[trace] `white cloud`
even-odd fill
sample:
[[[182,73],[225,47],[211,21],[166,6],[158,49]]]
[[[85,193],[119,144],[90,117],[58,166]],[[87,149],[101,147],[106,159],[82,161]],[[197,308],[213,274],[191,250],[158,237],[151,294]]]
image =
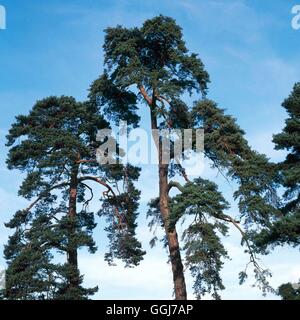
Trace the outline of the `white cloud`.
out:
[[[172,281],[171,266],[166,263],[167,257],[163,250],[158,247],[150,251],[141,265],[135,268],[125,269],[121,263],[114,267],[109,266],[104,262],[103,255],[98,253],[95,256],[81,255],[79,260],[80,268],[85,277],[85,285],[92,287],[98,285],[100,289],[98,294],[93,298],[98,299],[127,299],[131,300],[140,299],[172,299]],[[232,260],[225,262],[225,266],[222,274],[226,290],[221,293],[222,298],[226,300],[245,299],[279,299],[271,293],[264,297],[259,289],[252,286],[255,282],[250,267],[249,270],[249,278],[243,286],[238,285],[238,273],[243,270],[249,261],[249,257],[239,245],[239,241],[234,244],[230,241],[234,240],[230,237],[225,245],[228,250]],[[284,254],[289,262],[282,262],[282,252],[276,252],[269,256],[260,258],[262,266],[266,267],[272,266],[271,270],[274,276],[270,279],[270,283],[275,289],[283,283],[290,282],[297,282],[300,277],[300,265],[295,254],[292,250],[286,250]],[[187,269],[186,274],[186,281],[190,299],[194,299],[192,287],[193,281]],[[292,269],[290,262],[294,262]],[[211,299],[207,295],[204,299]]]
[[[170,266],[166,263],[166,259],[160,256],[147,256],[140,266],[133,268],[124,268],[121,263],[117,266],[111,267],[103,260],[103,256],[82,256],[79,260],[81,270],[84,275],[85,273],[85,281],[87,285],[92,286],[98,285],[100,289],[96,297],[100,299],[150,299],[151,297],[157,299],[169,299],[172,294],[172,278],[170,270]]]

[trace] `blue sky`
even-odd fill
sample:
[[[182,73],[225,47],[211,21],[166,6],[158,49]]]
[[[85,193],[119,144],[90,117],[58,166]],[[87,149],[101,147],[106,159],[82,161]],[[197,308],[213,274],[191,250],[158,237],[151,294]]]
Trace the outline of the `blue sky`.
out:
[[[283,126],[286,115],[280,105],[296,81],[300,81],[300,32],[291,28],[291,10],[298,0],[162,0],[143,1],[59,0],[0,0],[0,4],[5,6],[7,13],[7,30],[0,30],[0,105],[1,109],[0,128],[0,247],[7,239],[7,230],[2,226],[16,210],[23,207],[25,202],[16,195],[21,178],[20,173],[6,171],[5,160],[7,151],[4,146],[6,133],[17,114],[27,113],[36,100],[51,95],[72,95],[81,101],[86,98],[89,85],[102,71],[103,57],[102,53],[103,31],[106,27],[121,24],[128,27],[141,25],[145,19],[161,14],[173,17],[183,29],[185,39],[190,50],[199,54],[211,76],[209,96],[236,118],[245,131],[251,145],[259,151],[266,154],[275,161],[280,161],[285,153],[274,151],[271,141],[272,134],[279,132]],[[146,202],[158,193],[154,187],[156,180],[156,167],[150,166],[144,168],[140,184],[144,189],[141,206],[140,226],[138,232],[148,252],[146,259],[138,269],[123,270],[122,263],[115,268],[107,267],[103,260],[106,243],[101,222],[98,228],[97,242],[99,247],[98,253],[91,257],[83,251],[80,256],[80,264],[88,285],[99,285],[100,291],[96,298],[103,299],[170,298],[172,290],[171,276],[165,252],[159,247],[153,250],[148,249],[147,243],[151,235],[145,227]],[[251,281],[242,287],[238,285],[237,275],[247,262],[247,258],[239,247],[239,236],[233,230],[226,243],[233,260],[226,263],[223,274],[226,288],[222,296],[227,299],[248,298],[264,299],[258,289],[251,288]],[[271,256],[263,258],[264,263],[273,270],[273,283],[275,287],[284,281],[296,281],[300,276],[300,266],[299,251],[288,248],[279,248]],[[207,166],[203,175],[219,182],[222,190],[232,204],[232,215],[236,207],[230,196],[233,188]],[[147,127],[147,119],[143,118],[142,125]],[[189,292],[192,283],[188,276]],[[5,266],[1,256],[0,265]]]

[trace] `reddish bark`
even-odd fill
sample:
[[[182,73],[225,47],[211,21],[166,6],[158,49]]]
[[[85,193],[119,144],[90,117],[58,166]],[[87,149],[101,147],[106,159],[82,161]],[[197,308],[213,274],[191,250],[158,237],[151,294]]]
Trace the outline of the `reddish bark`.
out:
[[[159,188],[160,210],[164,223],[165,230],[168,242],[168,247],[170,256],[170,260],[172,268],[175,296],[176,300],[187,300],[187,294],[186,287],[183,264],[181,258],[180,247],[176,227],[170,229],[169,224],[170,219],[169,200],[169,192],[170,190],[168,180],[168,172],[169,164],[163,164],[163,152],[161,143],[156,144],[158,149],[159,159]],[[151,108],[151,122],[152,130],[158,130],[157,119],[154,110],[153,106],[155,106],[155,97],[151,101],[153,104]],[[155,141],[156,137],[153,137]]]
[[[159,176],[160,198],[160,209],[163,219],[166,233],[167,237],[170,256],[170,260],[172,267],[175,296],[176,300],[186,300],[187,298],[186,286],[185,282],[184,271],[181,256],[180,249],[177,232],[175,227],[170,230],[169,223],[170,216],[169,205],[169,198],[168,191],[169,193],[168,178],[168,165],[159,165]]]

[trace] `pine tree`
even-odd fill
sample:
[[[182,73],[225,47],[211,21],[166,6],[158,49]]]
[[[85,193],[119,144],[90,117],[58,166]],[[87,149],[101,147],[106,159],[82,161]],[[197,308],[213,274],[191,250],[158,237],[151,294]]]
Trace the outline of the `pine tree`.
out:
[[[278,294],[282,297],[282,300],[300,300],[300,287],[298,284],[297,287],[292,285],[293,284],[287,283],[289,284],[284,284],[280,286],[278,290]]]
[[[258,246],[264,253],[268,253],[269,248],[274,249],[275,247],[287,244],[297,248],[300,244],[300,83],[296,83],[289,97],[283,102],[282,106],[287,111],[288,115],[284,129],[280,134],[275,135],[273,140],[277,150],[286,150],[288,153],[285,160],[277,165],[280,176],[280,181],[285,190],[282,203],[280,210],[280,215],[278,215],[269,228],[265,228],[257,235],[256,242]],[[289,291],[289,297],[291,296],[291,292],[295,292],[295,297],[299,297],[299,292],[296,290],[289,290],[291,284],[281,286],[279,290],[279,294],[284,297],[283,292]]]
[[[109,224],[110,251],[107,258],[108,263],[114,258],[123,259],[127,265],[138,265],[144,254],[135,236],[136,221],[140,192],[134,187],[134,181],[138,179],[139,169],[129,165],[124,166],[120,163],[112,166],[104,165],[100,166],[97,162],[97,149],[101,143],[97,138],[98,129],[109,128],[109,124],[105,121],[98,108],[86,102],[82,103],[76,102],[73,97],[50,97],[37,102],[27,116],[19,115],[9,132],[7,145],[10,149],[7,161],[8,168],[20,170],[26,175],[19,190],[19,195],[32,202],[26,209],[18,211],[6,226],[14,231],[7,244],[4,251],[8,266],[6,274],[6,289],[3,296],[7,299],[22,300],[50,299],[61,300],[78,300],[87,299],[99,289],[82,287],[83,278],[78,267],[78,251],[85,246],[91,253],[95,253],[97,248],[93,239],[93,231],[96,226],[95,213],[88,210],[96,192],[103,192],[102,200],[103,206],[99,206],[99,215],[105,216]],[[124,186],[123,190],[118,187],[120,183]]]
[[[207,99],[207,88],[209,81],[209,76],[202,62],[197,55],[189,52],[183,40],[182,30],[171,17],[159,16],[145,22],[142,27],[129,29],[121,26],[107,29],[104,43],[105,61],[105,72],[91,85],[90,98],[91,104],[100,107],[109,118],[117,122],[123,120],[135,127],[139,125],[138,109],[143,102],[148,109],[152,130],[162,129],[205,129],[205,155],[221,173],[236,181],[240,187],[234,194],[239,203],[241,218],[237,221],[224,213],[229,205],[218,190],[217,185],[201,178],[190,181],[185,169],[177,160],[173,149],[170,163],[163,162],[164,154],[163,146],[164,133],[160,133],[157,145],[159,161],[159,197],[151,201],[148,215],[152,217],[151,225],[158,223],[165,229],[164,242],[169,251],[173,275],[175,296],[179,301],[187,298],[184,269],[176,226],[178,222],[188,215],[194,217],[193,222],[185,231],[183,249],[186,259],[186,263],[195,278],[194,289],[198,299],[206,293],[212,293],[215,298],[220,298],[218,291],[224,288],[220,275],[220,271],[227,253],[222,243],[222,236],[227,234],[229,225],[234,225],[241,233],[250,255],[250,262],[254,264],[257,279],[264,288],[269,287],[266,278],[267,270],[262,270],[257,263],[253,245],[250,238],[252,230],[261,225],[267,225],[270,217],[276,212],[277,200],[274,181],[275,169],[265,156],[257,153],[249,147],[244,137],[244,133],[238,126],[233,118],[229,116],[212,101]],[[186,185],[180,185],[177,181],[169,180],[179,174],[185,179]],[[188,104],[187,93],[198,100],[193,105]],[[170,191],[175,187],[181,194],[171,198]],[[242,282],[247,276],[243,271],[240,276]],[[246,226],[246,231],[241,230],[240,221]],[[171,150],[176,142],[171,140]],[[196,144],[193,140],[193,151]]]

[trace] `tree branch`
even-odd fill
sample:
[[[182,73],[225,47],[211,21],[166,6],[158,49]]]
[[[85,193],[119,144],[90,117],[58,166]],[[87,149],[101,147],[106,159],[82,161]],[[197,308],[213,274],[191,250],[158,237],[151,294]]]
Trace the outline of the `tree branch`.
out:
[[[140,85],[139,87],[138,85],[138,88],[140,92],[150,107],[152,106],[153,101],[147,93],[144,87],[145,86]]]
[[[116,195],[114,191],[111,186],[104,181],[96,177],[90,176],[84,176],[86,177],[82,177],[77,180],[80,182],[80,183],[84,181],[88,181],[86,180],[97,182],[99,184],[100,184],[105,187],[108,191],[107,193],[106,191],[106,194],[110,192],[113,196],[117,196]]]
[[[90,191],[91,195],[90,199],[86,200],[83,206],[82,210],[85,212],[89,204],[93,199],[94,198],[94,194],[92,188],[90,187],[86,184],[82,182],[79,183],[86,187]]]
[[[183,192],[183,186],[178,182],[174,181],[170,181],[168,185],[168,191],[169,193],[172,188],[176,188],[181,192]]]
[[[76,164],[91,163],[97,163],[97,160],[96,159],[90,160],[86,160],[82,159],[77,161],[76,160]]]
[[[171,101],[170,101],[164,97],[162,96],[156,95],[156,97],[159,101],[163,102],[161,101],[163,100],[169,104],[170,105],[171,105]]]
[[[181,174],[187,183],[190,183],[191,181],[188,177],[186,173],[186,171],[184,167],[179,163],[178,159],[176,159],[177,164],[180,170]]]
[[[109,193],[113,194],[112,195],[112,197],[117,197],[117,196],[111,186],[104,181],[96,177],[90,176],[86,176],[78,179],[79,183],[82,183],[83,181],[87,181],[87,180],[96,182],[101,185],[105,187],[107,190],[108,191],[104,191],[103,194],[105,198],[110,198]],[[115,214],[118,220],[118,224],[121,229],[123,229],[124,221],[123,223],[125,216],[123,212],[123,217],[116,206],[115,208]]]
[[[257,258],[255,253],[251,247],[251,245],[244,230],[240,227],[239,223],[240,222],[233,219],[233,218],[227,215],[223,214],[222,216],[214,216],[215,218],[232,223],[238,230],[241,234],[242,235],[242,239],[245,241],[250,257],[250,262],[247,264],[253,264],[254,267],[257,271],[261,278],[262,279],[264,279],[264,274],[266,270],[262,269],[258,262],[257,263],[258,258]],[[270,286],[267,286],[271,289],[273,289],[269,287]],[[247,271],[247,266],[246,269]]]
[[[51,192],[51,191],[61,187],[69,185],[69,182],[65,182],[60,184],[59,184],[52,187],[42,192],[35,201],[30,204],[28,208],[27,208],[22,211],[25,215],[26,214],[41,200],[45,197],[47,193]]]

